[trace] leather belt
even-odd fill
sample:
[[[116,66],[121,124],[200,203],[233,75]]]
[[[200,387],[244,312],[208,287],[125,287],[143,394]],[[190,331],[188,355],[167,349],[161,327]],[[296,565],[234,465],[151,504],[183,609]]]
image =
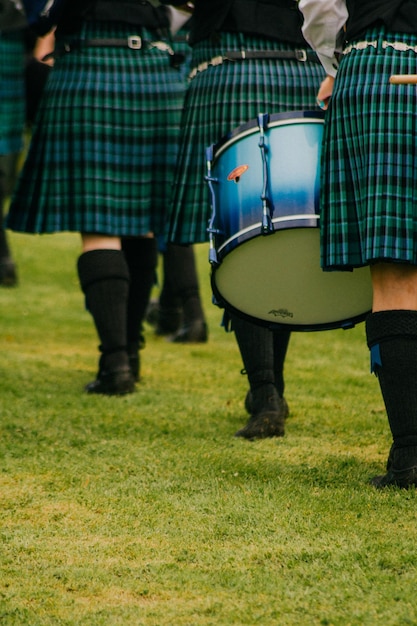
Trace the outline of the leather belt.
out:
[[[150,41],[144,40],[140,35],[132,35],[125,38],[108,38],[86,39],[82,39],[71,41],[61,43],[52,55],[57,56],[76,50],[81,50],[85,48],[110,47],[111,48],[128,48],[132,50],[146,50],[154,48],[168,53],[173,56],[175,55],[174,51],[168,43],[164,41]]]
[[[209,60],[201,63],[192,69],[189,75],[190,80],[194,78],[197,74],[206,70],[211,66],[215,66],[220,65],[224,62],[229,61],[233,61],[278,59],[295,60],[299,62],[307,62],[320,63],[316,53],[311,50],[299,49],[294,50],[252,50],[228,51]]]
[[[377,50],[379,43],[377,39],[372,41],[359,41],[348,45],[344,49],[342,54],[346,55],[355,50],[361,51],[366,49],[370,46]],[[386,49],[391,48],[397,51],[404,52],[411,51],[417,54],[417,46],[411,45],[404,42],[398,41],[389,42],[384,40],[382,43],[382,49]]]

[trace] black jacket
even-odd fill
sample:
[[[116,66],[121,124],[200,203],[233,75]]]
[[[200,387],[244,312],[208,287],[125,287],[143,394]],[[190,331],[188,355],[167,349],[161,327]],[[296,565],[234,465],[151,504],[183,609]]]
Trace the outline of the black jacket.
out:
[[[141,25],[150,28],[169,27],[169,22],[166,11],[164,7],[156,7],[145,0],[95,0],[91,12],[92,18],[98,20],[115,20],[137,25]]]
[[[360,36],[363,31],[371,26],[380,24],[385,26],[388,31],[410,33],[417,33],[417,0],[347,0],[347,6],[349,13],[349,19],[347,25],[347,39],[351,40]]]
[[[169,21],[167,12],[164,6],[156,7],[145,0],[68,0],[59,25],[60,30],[66,32],[72,32],[77,29],[82,19],[92,19],[100,21],[117,21],[127,23],[136,26],[142,26],[162,32],[169,28]]]
[[[302,18],[296,0],[194,0],[195,8],[191,23],[190,43],[192,44],[213,36],[216,32],[223,31],[239,32],[264,36],[270,38],[299,45],[307,46],[301,32]]]

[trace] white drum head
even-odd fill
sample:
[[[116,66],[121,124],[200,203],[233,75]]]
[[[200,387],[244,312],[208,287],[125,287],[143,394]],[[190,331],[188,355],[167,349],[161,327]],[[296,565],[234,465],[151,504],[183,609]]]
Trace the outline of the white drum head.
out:
[[[324,272],[320,266],[320,228],[295,228],[275,231],[272,235],[255,237],[236,247],[231,254],[226,255],[219,266],[213,269],[213,284],[216,295],[233,310],[266,325],[287,325],[296,330],[319,330],[351,326],[365,318],[372,305],[372,289],[369,267],[359,268],[352,271]]]

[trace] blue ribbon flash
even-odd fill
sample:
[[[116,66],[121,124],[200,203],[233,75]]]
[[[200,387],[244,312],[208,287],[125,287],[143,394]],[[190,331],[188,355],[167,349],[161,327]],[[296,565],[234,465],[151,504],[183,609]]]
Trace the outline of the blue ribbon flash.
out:
[[[381,345],[377,344],[373,346],[372,346],[370,350],[370,372],[376,374],[377,372],[377,367],[382,367],[382,363],[380,351],[380,346]]]

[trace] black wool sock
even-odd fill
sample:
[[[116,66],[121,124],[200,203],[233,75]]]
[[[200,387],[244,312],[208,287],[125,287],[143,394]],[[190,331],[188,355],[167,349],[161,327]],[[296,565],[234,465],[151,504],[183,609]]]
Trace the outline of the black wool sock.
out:
[[[404,469],[417,463],[417,311],[401,310],[375,312],[367,318],[366,325],[367,342],[371,352],[371,369],[378,378],[387,413],[389,423],[393,438],[394,444],[391,454],[391,461],[396,469]]]
[[[142,326],[148,305],[152,288],[156,283],[156,272],[158,255],[156,239],[152,238],[143,238],[127,238],[122,240],[122,247],[130,273],[130,282],[127,312],[127,340],[128,344],[141,346],[144,341],[142,334]]]
[[[275,384],[273,339],[272,332],[266,328],[244,320],[232,315],[232,325],[240,351],[244,366],[247,374],[252,395],[252,399],[253,413],[257,413],[263,410],[278,410],[278,394]]]
[[[186,326],[196,321],[204,321],[205,318],[200,296],[198,276],[195,261],[194,250],[192,246],[182,246],[169,243],[164,256],[164,274],[172,288],[173,293],[177,296],[181,304],[184,316],[183,321],[184,325]]]
[[[78,260],[78,273],[82,289],[86,298],[86,306],[93,318],[101,344],[101,350],[105,359],[106,367],[111,369],[120,365],[128,365],[128,360],[126,351],[127,339],[126,321],[127,317],[127,304],[129,288],[129,271],[122,251],[116,250],[99,249],[83,253]]]
[[[182,309],[182,302],[177,288],[175,272],[176,271],[174,267],[172,267],[173,260],[170,253],[173,244],[167,244],[166,248],[163,254],[163,282],[161,291],[159,297],[159,305],[162,310],[166,310],[168,314],[172,311]]]
[[[275,383],[280,397],[283,397],[285,388],[284,375],[284,365],[288,347],[290,338],[290,331],[285,329],[272,331],[273,339],[274,365],[274,371]]]
[[[0,259],[9,259],[11,255],[10,254],[10,249],[8,243],[7,236],[5,231],[0,225]]]
[[[17,173],[17,166],[19,157],[19,153],[9,153],[11,154],[0,155],[0,229],[0,258],[7,259],[11,258],[11,252],[8,240],[7,234],[4,228],[4,217],[5,201],[11,194],[15,184]]]
[[[4,228],[4,197],[5,197],[3,192],[1,182],[0,184],[0,258],[3,259],[10,258],[10,249],[8,243],[6,232]],[[1,179],[1,172],[0,177]]]

